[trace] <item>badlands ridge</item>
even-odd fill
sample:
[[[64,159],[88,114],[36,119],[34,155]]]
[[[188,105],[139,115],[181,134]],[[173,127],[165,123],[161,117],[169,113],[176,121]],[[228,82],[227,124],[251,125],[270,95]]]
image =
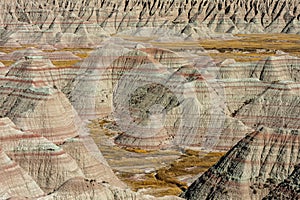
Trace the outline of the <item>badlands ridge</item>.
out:
[[[250,59],[253,52],[243,50],[243,37],[235,34],[255,33],[274,34],[285,33],[286,40],[293,34],[299,34],[299,1],[222,0],[206,1],[171,1],[165,0],[143,1],[73,1],[67,0],[19,1],[7,0],[0,3],[0,134],[0,199],[95,199],[108,200],[159,199],[163,200],[190,199],[299,199],[300,117],[300,60],[295,53],[297,48],[288,49],[284,52],[275,44],[273,49],[252,49],[261,54],[261,59],[257,61]],[[199,156],[212,152],[227,152],[217,163],[188,181],[174,171],[171,182],[182,194],[160,197],[148,195],[145,188],[135,191],[119,179],[99,149],[99,143],[92,138],[88,126],[91,122],[100,119],[109,122],[104,126],[107,140],[101,139],[101,144],[109,144],[111,149],[120,148],[144,152],[159,152],[165,150],[173,150],[185,156],[184,152],[192,148]],[[206,50],[200,46],[201,40],[220,44],[234,39],[242,42],[238,54],[250,61],[240,62],[233,59],[220,59],[223,53],[237,54],[235,49],[213,48]],[[157,170],[145,169],[145,174],[162,180]],[[150,159],[145,153],[140,163]],[[189,188],[182,187],[182,181],[187,181]],[[183,169],[190,173],[195,167]],[[163,164],[172,169],[174,165]]]

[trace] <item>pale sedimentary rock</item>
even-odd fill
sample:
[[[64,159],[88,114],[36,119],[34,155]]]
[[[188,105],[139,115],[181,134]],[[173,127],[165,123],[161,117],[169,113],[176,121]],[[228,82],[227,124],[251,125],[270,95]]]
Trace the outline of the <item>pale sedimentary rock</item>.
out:
[[[0,166],[1,170],[0,175],[1,180],[0,199],[26,199],[26,198],[43,200],[50,199],[99,199],[103,200],[116,199],[131,200],[135,199],[144,200],[152,200],[156,199],[167,200],[178,200],[182,198],[172,196],[160,198],[144,195],[129,190],[113,173],[105,161],[95,157],[95,152],[91,153],[86,145],[90,141],[86,138],[75,138],[67,140],[63,145],[57,146],[42,136],[28,131],[25,132],[20,129],[8,118],[0,118]]]
[[[73,157],[87,179],[92,179],[98,182],[102,182],[103,181],[111,185],[116,186],[120,188],[126,188],[127,186],[118,179],[115,175],[112,170],[106,162],[104,158],[98,156],[101,156],[100,152],[96,153],[95,151],[93,155],[93,153],[88,147],[92,145],[89,143],[94,141],[89,141],[88,136],[84,136],[86,137],[70,139],[60,146],[64,149],[64,151]]]
[[[1,178],[0,185],[0,195],[1,199],[7,199],[9,198],[21,196],[29,198],[36,198],[40,196],[44,195],[44,193],[40,188],[37,183],[33,180],[31,176],[29,176],[27,172],[20,167],[17,163],[9,158],[1,148],[0,153],[0,180]]]
[[[94,180],[90,180],[82,178],[73,178],[68,181],[62,185],[59,189],[51,194],[45,197],[39,198],[39,200],[68,200],[75,199],[77,200],[86,199],[113,200],[111,199],[126,200],[156,200],[154,199],[161,200],[182,200],[182,198],[177,197],[173,196],[158,198],[137,193],[133,192],[128,189],[121,189],[114,187],[112,187],[105,183],[99,183]]]
[[[66,1],[32,1],[29,3],[22,1],[18,2],[11,0],[0,3],[1,9],[6,11],[1,13],[0,21],[3,38],[0,42],[1,46],[18,46],[18,44],[31,44],[35,43],[55,45],[61,47],[87,47],[98,44],[104,38],[112,34],[119,33],[140,36],[167,35],[183,34],[188,37],[211,37],[221,33],[299,33],[299,2],[295,0],[283,1],[258,1],[236,0],[232,1],[226,0],[207,1],[203,0],[199,1],[174,1],[168,0],[146,1],[114,1],[110,2],[97,0],[80,2]]]
[[[219,79],[221,79],[224,84],[226,106],[229,112],[226,114],[238,120],[248,127],[255,129],[261,125],[273,128],[280,128],[299,129],[298,117],[299,109],[299,83],[297,70],[299,70],[299,58],[286,55],[282,56],[270,57],[257,62],[243,63],[238,62],[223,64],[219,69]]]
[[[250,63],[223,62],[220,68],[212,62],[210,58],[198,52],[198,54],[185,51],[172,51],[160,48],[148,47],[141,43],[130,42],[119,39],[114,39],[106,42],[81,63],[79,63],[79,75],[67,86],[72,89],[67,94],[73,105],[83,120],[106,116],[112,113],[122,134],[117,137],[115,141],[118,145],[153,149],[169,147],[174,145],[193,146],[226,150],[244,137],[246,133],[261,125],[276,128],[280,127],[297,128],[297,116],[294,116],[298,108],[298,85],[297,80],[298,58],[289,56],[270,57],[262,61]],[[238,67],[241,73],[234,72]],[[295,103],[294,112],[290,109]],[[292,73],[278,73],[287,71]],[[291,102],[286,105],[282,102]],[[280,98],[272,98],[276,95]],[[274,112],[279,108],[280,112]]]
[[[19,129],[7,118],[1,118],[0,144],[10,158],[14,160],[20,166],[31,176],[45,193],[51,192],[71,177],[83,176],[82,172],[73,158],[63,151],[64,150],[38,134],[30,132],[24,132]]]
[[[299,183],[300,181],[300,177],[299,164],[294,167],[294,170],[288,178],[287,178],[272,190],[263,200],[282,199],[286,200],[291,199],[299,199],[300,197],[300,187]]]
[[[14,197],[35,197],[51,192],[45,199],[89,199],[94,197],[101,199],[155,199],[126,190],[124,184],[117,179],[83,128],[81,121],[106,116],[112,117],[120,134],[114,140],[119,146],[155,149],[181,146],[188,147],[201,147],[206,150],[227,150],[241,140],[222,160],[189,188],[184,197],[194,199],[204,198],[215,199],[249,199],[274,198],[271,190],[286,191],[287,197],[298,198],[297,194],[287,189],[292,188],[297,191],[298,169],[293,167],[299,162],[299,75],[299,59],[288,55],[270,57],[262,61],[244,64],[229,60],[221,63],[221,68],[212,63],[209,57],[200,55],[205,50],[189,48],[170,50],[153,46],[146,43],[130,42],[118,38],[105,40],[112,35],[135,38],[145,41],[179,43],[191,38],[214,37],[224,33],[299,33],[299,2],[294,0],[284,1],[243,0],[187,1],[158,0],[150,1],[94,1],[17,1],[9,0],[0,3],[0,45],[6,47],[18,47],[35,43],[42,49],[93,47],[102,44],[89,57],[76,65],[60,69],[53,65],[50,61],[75,60],[81,59],[70,52],[43,52],[33,48],[0,55],[1,60],[13,60],[18,61],[9,67],[0,66],[0,116],[10,118],[21,130],[17,128],[6,118],[0,121],[1,145],[1,161],[5,160],[3,174],[7,176],[7,166],[15,165],[13,176],[0,190],[5,198]],[[30,185],[27,189],[17,184],[15,180]],[[260,126],[269,127],[260,130]],[[246,133],[251,133],[243,139]]]
[[[297,165],[299,160],[299,81],[297,72],[299,69],[299,59],[288,55],[270,57],[259,62],[243,63],[232,62],[226,63],[222,63],[219,76],[224,83],[226,98],[226,105],[229,111],[229,115],[238,120],[246,126],[258,130],[249,134],[230,150],[216,165],[212,167],[190,186],[189,189],[181,196],[187,199],[261,199],[295,199],[299,198],[297,178],[299,174]]]
[[[61,89],[65,87],[68,83],[76,74],[74,67],[70,66],[66,66],[66,68],[59,68],[53,65],[51,61],[43,54],[44,53],[40,54],[36,52],[31,55],[20,56],[20,59],[10,66],[8,72],[6,73],[6,77],[12,79],[16,77],[28,82],[32,81],[34,86],[47,86],[56,88]]]
[[[0,55],[0,59],[3,60],[17,61],[23,58],[28,57],[26,58],[33,57],[37,57],[35,58],[42,57],[43,57],[52,61],[55,60],[55,61],[59,61],[64,60],[62,61],[75,60],[80,60],[82,59],[72,53],[67,51],[57,51],[51,52],[54,49],[50,49],[50,52],[49,52],[45,52],[39,49],[32,47],[24,49],[20,50],[17,50],[7,54]]]
[[[221,158],[219,162],[212,167],[206,172],[196,181],[188,189],[182,196],[183,197],[190,200],[199,199],[254,199],[261,199],[274,189],[276,185],[283,181],[293,172],[295,165],[299,163],[299,135],[298,130],[280,129],[275,130],[267,128],[260,127],[259,130],[249,134],[230,150],[225,156]]]
[[[69,99],[81,118],[85,120],[86,119],[93,119],[97,117],[101,117],[106,116],[111,113],[112,107],[111,103],[113,86],[112,85],[111,69],[110,66],[115,59],[129,51],[127,48],[109,41],[90,54],[89,57],[84,60],[76,65],[78,68],[78,74],[74,80],[69,85],[65,90]]]
[[[245,63],[240,63],[236,62],[232,63],[223,63],[220,69],[220,78],[225,79],[237,79],[252,78],[256,78],[262,81],[268,82],[279,81],[292,81],[299,82],[300,78],[298,72],[300,68],[300,58],[288,55],[283,55],[281,56],[272,56],[257,62]]]
[[[40,134],[52,141],[56,143],[62,143],[65,139],[77,136],[80,128],[76,120],[77,114],[63,93],[47,86],[41,87],[36,87],[22,82],[25,80],[14,78],[14,81],[1,80],[2,83],[7,82],[2,85],[0,101],[1,103],[1,110],[0,112],[2,117],[10,117],[14,123],[25,130]]]
[[[0,76],[3,75],[5,75],[8,71],[8,67],[7,67],[2,63],[0,63]]]
[[[18,126],[23,129],[38,133],[44,136],[55,143],[61,143],[66,139],[79,135],[81,130],[79,117],[78,117],[76,112],[66,97],[58,88],[63,86],[66,80],[63,79],[64,75],[60,76],[60,73],[55,68],[49,60],[42,58],[31,57],[27,58],[24,58],[13,65],[5,77],[1,77],[1,88],[0,101],[1,107],[0,112],[2,117],[8,117]]]
[[[22,168],[26,170],[31,177],[36,181],[44,192],[47,193],[51,192],[57,188],[63,183],[69,179],[74,177],[81,176],[83,177],[84,175],[74,159],[69,155],[61,148],[52,143],[46,139],[41,137],[35,137],[37,138],[24,139],[20,140],[18,145],[7,154],[18,163]]]
[[[69,88],[74,88],[67,96],[82,119],[91,119],[112,114],[120,129],[123,133],[115,140],[119,145],[152,149],[169,147],[174,145],[199,146],[205,144],[209,149],[209,146],[218,146],[224,150],[226,142],[218,144],[219,133],[226,127],[226,131],[239,130],[240,134],[232,141],[236,141],[243,137],[248,128],[224,115],[225,109],[223,97],[224,90],[222,84],[214,79],[217,68],[208,56],[195,54],[183,51],[177,52],[161,48],[149,47],[145,44],[125,41],[121,39],[114,39],[106,42],[82,62],[76,65],[80,67],[78,75],[72,83]],[[199,47],[198,51],[204,53]],[[226,126],[222,126],[225,122]]]

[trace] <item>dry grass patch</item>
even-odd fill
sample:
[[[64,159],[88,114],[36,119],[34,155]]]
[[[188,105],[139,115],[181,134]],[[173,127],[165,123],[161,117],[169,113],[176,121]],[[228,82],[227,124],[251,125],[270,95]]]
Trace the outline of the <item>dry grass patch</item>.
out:
[[[168,42],[150,42],[155,46],[163,48],[174,49],[182,48],[183,49],[189,49],[198,48],[202,47],[207,50],[217,50],[221,53],[208,53],[211,57],[219,61],[229,58],[233,58],[237,61],[242,62],[257,61],[267,57],[276,55],[276,50],[280,50],[295,56],[300,56],[300,35],[292,34],[238,34],[236,38],[228,40],[218,39],[220,38],[212,39],[201,39],[197,41]],[[263,52],[257,52],[257,50],[266,50]]]
[[[63,51],[78,52],[80,51],[83,52],[89,52],[93,50],[93,48],[62,48],[60,49],[53,49],[49,50],[45,50],[43,51],[48,52]]]
[[[74,66],[74,65],[80,61],[81,60],[67,60],[63,61],[52,61],[52,64],[56,66],[57,67],[61,68]]]
[[[151,44],[153,44],[155,46],[162,48],[172,49],[181,48],[189,48],[193,47],[194,48],[201,47],[198,42],[194,41],[181,41],[177,42],[151,42]]]
[[[160,197],[168,195],[176,195],[176,196],[182,193],[182,189],[180,189],[176,184],[169,182],[164,181],[166,180],[157,179],[156,175],[154,173],[150,174],[146,174],[138,178],[137,178],[135,174],[131,173],[118,172],[117,174],[119,178],[128,184],[128,185],[133,191],[137,191],[141,189],[149,189],[149,192],[146,193],[149,194],[159,197]]]
[[[224,51],[234,49],[239,49],[245,51],[255,51],[256,49],[279,50],[281,50],[292,53],[293,52],[300,52],[299,46],[300,42],[300,35],[288,34],[237,34],[239,38],[231,40],[221,40],[213,39],[203,40],[199,41],[199,44],[206,49],[216,49]]]
[[[79,52],[81,53],[75,53],[73,54],[83,59],[87,58],[88,57],[90,52],[81,52],[83,53]]]
[[[0,46],[0,52],[9,53],[19,50],[21,50],[33,47],[35,48],[37,46],[34,44],[29,44],[27,45],[23,45],[19,47],[10,47]]]
[[[123,149],[130,152],[139,153],[150,153],[151,151],[139,148],[125,147]]]
[[[123,39],[132,41],[141,42],[150,42],[151,40],[158,39],[158,37],[147,37],[137,36],[123,35],[119,35],[117,36]]]
[[[88,57],[89,55],[93,50],[92,48],[65,48],[60,51],[67,51],[71,52],[75,55],[81,58],[82,59],[84,59]]]
[[[115,170],[117,176],[129,186],[132,190],[136,191],[141,190],[142,193],[159,197],[169,195],[178,195],[188,188],[188,184],[182,180],[187,180],[184,178],[190,178],[205,171],[219,160],[224,154],[223,152],[210,152],[208,153],[187,149],[181,155],[178,151],[176,158],[169,160],[167,152],[163,153],[159,151],[149,151],[137,148],[125,148],[114,146],[99,146],[103,154],[110,164]],[[118,132],[108,128],[116,122],[105,119],[101,119],[99,120],[92,120],[89,126],[93,138],[97,144],[108,138],[113,138],[107,133],[119,134]],[[163,159],[159,156],[164,156],[164,159]]]
[[[264,58],[271,56],[275,56],[276,54],[273,52],[258,53],[254,52],[245,53],[239,52],[226,52],[222,53],[211,53],[209,54],[213,59],[218,60],[233,59],[234,59],[238,62],[243,62],[258,61],[263,59]]]
[[[0,47],[0,52],[9,53],[19,50],[25,49],[27,47]]]
[[[187,183],[179,180],[178,177],[182,176],[191,175],[197,175],[205,171],[219,160],[225,153],[221,152],[212,152],[205,154],[202,152],[191,150],[186,150],[185,154],[182,155],[180,159],[176,160],[170,165],[166,167],[161,168],[154,173],[148,174],[144,174],[137,176],[136,174],[132,173],[117,171],[117,176],[123,181],[129,185],[134,191],[138,191],[140,189],[150,189],[150,191],[156,191],[152,194],[157,197],[168,195],[178,195],[187,189],[188,187]],[[151,193],[146,192],[150,195]]]
[[[72,51],[70,52],[81,51],[88,52],[94,49],[92,48],[64,48],[59,50],[64,51]]]
[[[88,57],[90,53],[95,49],[92,48],[62,48],[64,49],[52,50],[42,50],[45,52],[49,52],[49,53],[58,51],[62,52],[61,51],[71,52],[75,55],[81,58],[82,59],[84,59]]]
[[[15,61],[9,60],[0,60],[1,64],[2,63],[7,67],[8,67],[15,63]]]
[[[203,40],[199,41],[199,45],[208,50],[217,50],[221,53],[213,53],[209,54],[212,58],[222,60],[222,59],[231,58],[241,62],[254,61],[260,60],[269,56],[274,56],[277,49],[295,56],[300,56],[300,47],[299,49],[300,41],[300,35],[290,34],[237,34],[239,38],[230,40],[225,40],[213,39]],[[257,50],[266,50],[263,52],[257,52]]]
[[[104,128],[104,125],[110,123],[111,123],[111,122],[105,119],[100,119],[98,122],[101,128]]]
[[[109,137],[112,137],[116,135],[117,134],[119,134],[115,131],[113,131],[105,127],[105,125],[111,124],[115,124],[115,122],[114,121],[110,121],[105,119],[99,119],[101,120],[96,120],[96,127],[97,127],[102,130],[105,135]]]
[[[199,152],[191,150],[188,150],[181,158],[173,162],[169,167],[158,170],[158,174],[161,174],[162,176],[169,177],[175,177],[187,175],[196,175],[204,172],[218,161],[225,153],[226,152],[210,152],[206,154]]]

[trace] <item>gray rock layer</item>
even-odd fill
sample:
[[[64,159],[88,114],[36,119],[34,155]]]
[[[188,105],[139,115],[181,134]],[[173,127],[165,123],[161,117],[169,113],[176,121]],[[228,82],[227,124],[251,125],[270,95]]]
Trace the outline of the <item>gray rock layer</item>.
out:
[[[165,34],[184,34],[188,36],[203,37],[210,37],[218,33],[299,33],[299,2],[296,0],[281,1],[247,0],[215,0],[211,1],[203,0],[197,1],[189,0],[185,1],[173,0],[159,0],[149,1],[141,0],[135,1],[131,0],[127,1],[123,0],[105,1],[96,0],[88,1],[73,1],[69,0],[59,1],[50,1],[46,0],[40,1],[34,0],[29,2],[23,1],[8,0],[1,3],[1,13],[0,17],[2,45],[11,46],[17,46],[20,44],[36,43],[47,44],[55,44],[62,47],[73,46],[77,46],[87,47],[96,43],[97,39],[105,37],[110,34],[121,33],[140,36],[149,36]]]
[[[261,127],[259,131],[254,132],[248,135],[230,150],[225,156],[221,158],[219,162],[212,167],[206,172],[196,181],[192,184],[186,192],[181,195],[188,200],[204,199],[261,199],[276,187],[276,185],[285,180],[293,171],[295,165],[299,163],[299,157],[300,153],[299,148],[299,135],[298,130],[293,130],[281,129],[275,130]],[[299,176],[298,172],[294,172],[292,177],[297,177]],[[295,187],[299,187],[299,181],[296,185]]]
[[[296,199],[300,199],[300,168],[299,164],[297,165],[296,165],[294,170],[292,174],[286,179],[277,186],[274,190],[270,191],[270,193],[262,200],[273,200],[278,199],[285,200]]]

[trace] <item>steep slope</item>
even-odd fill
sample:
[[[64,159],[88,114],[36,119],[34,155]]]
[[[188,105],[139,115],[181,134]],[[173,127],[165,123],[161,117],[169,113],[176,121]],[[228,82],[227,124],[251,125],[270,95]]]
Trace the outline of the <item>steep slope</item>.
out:
[[[227,102],[226,104],[232,116],[241,121],[246,125],[253,128],[262,125],[273,128],[280,128],[299,129],[298,117],[299,109],[299,58],[286,55],[282,56],[276,56],[269,57],[261,61],[248,63],[235,63],[222,65],[219,76],[225,83]],[[244,84],[247,84],[247,88],[243,87]]]
[[[262,81],[268,82],[279,81],[296,81],[296,82],[300,80],[298,72],[300,68],[300,59],[296,57],[288,55],[283,55],[281,56],[272,56],[257,62],[245,63],[240,63],[238,62],[230,64],[223,64],[220,70],[220,78],[225,79],[239,79],[252,78],[256,78]]]
[[[293,199],[300,199],[300,184],[299,186],[300,180],[300,171],[299,164],[294,167],[295,168],[291,175],[277,186],[276,187],[274,190],[270,191],[270,193],[262,200],[280,199],[284,200]]]
[[[115,139],[118,144],[128,146],[138,146],[142,148],[151,148],[151,146],[161,148],[175,144],[181,145],[185,145],[201,144],[203,139],[201,136],[205,135],[205,130],[212,126],[209,122],[213,123],[218,121],[210,121],[212,111],[217,104],[212,105],[211,96],[214,95],[211,88],[213,83],[208,83],[200,74],[195,65],[178,64],[176,60],[184,59],[186,63],[190,62],[189,58],[173,52],[173,56],[179,59],[174,59],[168,65],[164,65],[153,59],[151,55],[147,55],[150,62],[137,65],[129,65],[133,67],[127,71],[124,71],[122,76],[116,85],[113,96],[114,114],[118,125],[124,133]],[[221,120],[218,122],[222,123],[222,116],[218,115],[220,111],[216,111],[214,116]],[[122,60],[118,66],[124,66]],[[218,125],[214,124],[217,132]],[[217,88],[218,91],[223,88]],[[219,87],[216,83],[215,87]],[[201,117],[202,123],[200,121]]]
[[[67,0],[63,1],[30,1],[32,2],[8,0],[1,4],[1,10],[6,11],[1,13],[0,18],[0,22],[3,36],[0,44],[15,46],[19,43],[24,44],[31,44],[35,43],[56,45],[61,47],[74,46],[88,47],[94,45],[104,37],[109,35],[118,33],[141,36],[168,35],[182,33],[187,36],[200,37],[210,37],[216,35],[215,33],[299,33],[299,2],[295,0],[281,1],[244,0],[186,1],[170,0],[140,1],[114,1],[110,2],[97,0],[77,2]]]
[[[249,134],[229,151],[223,158],[206,172],[196,181],[192,184],[186,192],[182,194],[182,197],[192,200],[197,199],[261,199],[276,187],[276,185],[289,176],[294,169],[294,167],[299,161],[299,138],[300,140],[298,130],[279,129],[277,130],[260,127],[259,130]]]
[[[85,137],[70,139],[72,140],[67,140],[64,144],[60,146],[67,153],[72,156],[87,179],[92,179],[98,182],[105,182],[111,185],[121,188],[126,188],[127,186],[118,179],[112,170],[106,162],[106,161],[98,151],[92,151],[98,148],[90,148],[94,146],[92,139],[85,135]]]
[[[4,80],[2,78],[1,83],[2,87],[0,100],[1,110],[0,112],[2,117],[9,117],[20,127],[25,130],[26,130],[41,134],[50,140],[56,143],[61,143],[66,139],[78,135],[78,131],[79,129],[76,117],[76,113],[67,99],[64,94],[57,90],[47,87],[37,87],[29,85],[23,89],[19,89],[25,86],[22,79],[14,79],[15,82]]]
[[[168,147],[176,145],[195,146],[204,146],[208,148],[227,149],[245,135],[251,129],[232,117],[223,114],[226,113],[224,88],[221,82],[215,79],[218,68],[200,47],[193,50],[177,49],[173,51],[151,46],[146,43],[129,42],[122,39],[114,38],[105,42],[86,59],[77,65],[80,69],[77,77],[67,86],[71,91],[65,92],[82,119],[91,119],[113,115],[118,130],[123,133],[116,138],[115,142],[121,146],[154,149]],[[235,131],[239,133],[234,135]]]
[[[8,67],[6,67],[1,61],[0,66],[0,76],[1,76],[5,75],[8,71]]]
[[[274,128],[278,128],[299,129],[300,126],[299,121],[299,113],[300,109],[299,98],[299,91],[300,87],[299,83],[289,82],[280,82],[276,84],[272,84],[264,91],[255,98],[250,100],[249,99],[250,103],[247,102],[237,110],[233,114],[236,118],[241,120],[245,125],[252,127],[256,127],[262,125]]]
[[[62,143],[65,139],[77,136],[81,130],[79,117],[78,117],[76,112],[66,97],[61,91],[56,88],[60,86],[60,81],[65,81],[64,79],[60,80],[56,72],[51,70],[52,65],[49,60],[41,58],[25,58],[12,66],[6,76],[0,79],[1,88],[0,97],[0,113],[1,117],[9,117],[16,125],[24,130],[26,130],[41,134],[53,142],[58,143]]]
[[[92,199],[121,199],[125,200],[142,199],[146,199],[153,200],[158,198],[150,196],[145,196],[141,194],[130,191],[124,184],[117,179],[110,168],[106,165],[87,149],[87,138],[76,139],[76,138],[68,140],[60,147],[52,143],[45,138],[37,134],[22,131],[14,125],[12,121],[7,118],[0,118],[0,146],[3,147],[0,151],[1,185],[0,194],[1,199],[12,198],[21,199],[25,198],[36,199]],[[177,197],[166,197],[157,199],[173,200],[182,199]]]
[[[127,42],[123,40],[115,42],[114,39],[105,42],[98,48],[89,55],[89,57],[77,65],[79,69],[78,72],[78,76],[66,87],[65,92],[70,100],[72,104],[82,119],[93,119],[97,117],[101,117],[106,116],[111,113],[112,109],[111,105],[112,97],[112,92],[113,88],[112,85],[111,68],[109,67],[113,61],[124,54],[130,50],[126,48]],[[133,45],[130,42],[129,45]]]
[[[74,159],[69,155],[61,148],[55,145],[46,139],[42,137],[37,137],[35,138],[21,139],[16,147],[7,153],[10,157],[18,163],[21,167],[27,171],[29,175],[33,177],[33,178],[46,193],[52,192],[53,190],[57,188],[63,183],[69,179],[75,177],[79,176],[83,177],[84,175]]]
[[[51,192],[67,180],[73,177],[84,176],[84,175],[78,166],[75,160],[60,148],[45,138],[35,133],[27,132],[23,132],[19,129],[7,118],[1,118],[0,144],[10,158],[12,159],[22,167],[38,184],[45,193]]]
[[[0,195],[2,199],[8,199],[8,198],[21,196],[29,198],[35,198],[44,195],[44,193],[40,188],[36,182],[20,167],[16,162],[12,160],[6,155],[2,149],[0,149],[0,180],[1,178],[0,185]]]
[[[33,51],[33,55],[27,56],[13,64],[7,74],[1,78],[1,87],[5,89],[1,93],[2,104],[1,108],[2,116],[6,117],[0,119],[0,144],[10,158],[20,165],[32,180],[43,193],[39,196],[46,199],[59,198],[63,199],[70,198],[88,199],[93,197],[104,199],[118,198],[131,200],[136,198],[143,199],[156,199],[153,197],[147,197],[129,190],[126,185],[117,178],[102,156],[97,147],[82,127],[80,120],[76,112],[65,96],[56,85],[60,86],[56,79],[59,75],[59,71],[54,67],[49,60],[36,55],[37,52]],[[10,189],[4,187],[3,191],[7,197],[15,196],[17,198],[22,198],[27,195],[26,191],[22,194],[18,193],[19,186],[12,185]],[[99,185],[103,182],[105,186],[95,188],[91,187],[90,194],[86,189],[85,182]],[[13,176],[10,181],[14,181],[18,177]],[[22,128],[20,130],[12,121]],[[44,197],[43,191],[47,194],[52,193]],[[180,199],[175,197],[171,197],[168,199]],[[80,182],[73,183],[77,178]]]
[[[75,58],[72,58],[72,54],[67,57],[64,57],[64,54],[60,53],[60,52],[48,54],[42,51],[32,48],[28,48],[21,51],[15,51],[11,53],[11,57],[5,59],[12,60],[17,60],[14,64],[10,66],[7,74],[5,75],[8,77],[18,77],[22,78],[26,80],[32,80],[36,85],[40,85],[44,86],[47,85],[55,87],[59,89],[63,89],[68,83],[73,78],[77,75],[75,67],[71,66],[64,66],[64,68],[55,67],[51,61],[52,60],[56,61],[61,60],[67,61]]]

